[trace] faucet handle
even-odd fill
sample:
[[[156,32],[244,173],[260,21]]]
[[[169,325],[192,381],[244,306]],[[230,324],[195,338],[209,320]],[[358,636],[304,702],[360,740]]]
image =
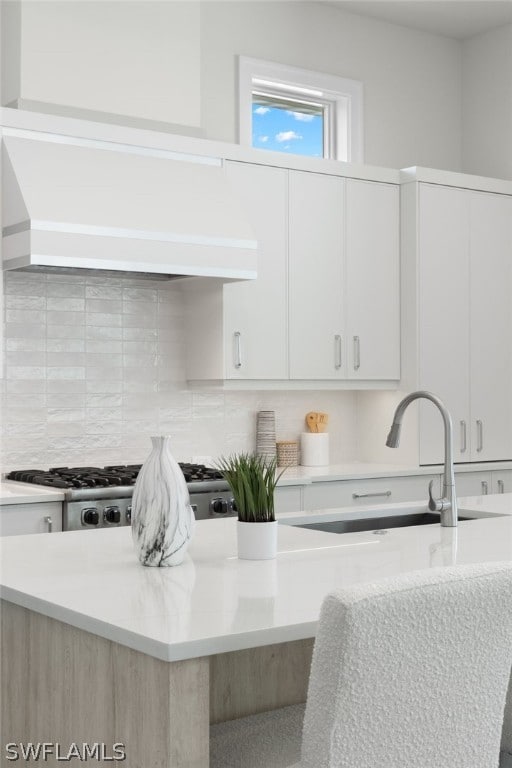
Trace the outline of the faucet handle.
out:
[[[443,499],[436,500],[433,495],[433,488],[434,480],[432,479],[429,483],[428,489],[429,499],[428,506],[430,510],[434,512],[438,512],[442,511],[443,507]]]

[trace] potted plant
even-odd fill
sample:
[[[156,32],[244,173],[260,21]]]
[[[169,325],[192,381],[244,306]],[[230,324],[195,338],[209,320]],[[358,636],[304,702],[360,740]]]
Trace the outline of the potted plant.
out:
[[[277,523],[274,512],[274,493],[277,482],[282,473],[277,474],[277,463],[276,458],[269,460],[255,454],[241,453],[219,459],[217,467],[230,486],[238,514],[237,532],[238,556],[243,559],[270,559],[276,557],[277,547]]]

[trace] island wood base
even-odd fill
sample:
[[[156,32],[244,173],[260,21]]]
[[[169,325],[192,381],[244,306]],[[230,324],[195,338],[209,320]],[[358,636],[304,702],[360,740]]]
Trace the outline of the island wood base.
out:
[[[130,768],[209,768],[209,724],[256,712],[305,701],[313,640],[304,640],[175,662],[163,661],[5,601],[1,601],[1,747],[3,760],[7,743],[59,742],[65,750],[70,744],[110,744],[123,743],[126,753],[124,764]],[[111,761],[91,761],[93,765],[110,766],[117,764]],[[49,759],[43,764],[62,767],[62,762]]]

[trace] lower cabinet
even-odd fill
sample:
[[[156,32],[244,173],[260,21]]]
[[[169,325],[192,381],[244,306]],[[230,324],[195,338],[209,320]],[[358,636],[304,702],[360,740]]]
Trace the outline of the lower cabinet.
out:
[[[283,486],[276,488],[274,499],[276,513],[293,512],[298,512],[303,510],[303,490],[304,486]]]
[[[424,500],[428,502],[428,487],[430,480],[434,481],[433,491],[436,496],[440,496],[440,476],[436,474],[416,476],[375,478],[370,479],[321,482],[317,482],[304,486],[304,509],[311,509],[332,508],[344,506],[364,506]]]
[[[42,503],[12,504],[0,506],[0,535],[5,536],[38,533],[58,532],[62,530],[62,504],[58,502],[40,502]]]
[[[457,493],[458,497],[504,493],[512,493],[512,470],[495,470],[491,471],[463,472],[456,472],[455,476]]]

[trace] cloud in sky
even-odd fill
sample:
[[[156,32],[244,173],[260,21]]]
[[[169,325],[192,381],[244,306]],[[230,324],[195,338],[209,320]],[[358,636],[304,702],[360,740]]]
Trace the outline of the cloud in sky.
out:
[[[263,143],[264,143],[268,141],[269,137],[268,135],[263,135],[265,136],[259,136],[257,140]]]
[[[282,131],[275,135],[275,140],[280,143],[292,140],[299,140],[303,137],[293,131]]]
[[[254,109],[254,113],[260,115],[264,115],[270,111],[270,108],[268,107],[260,106]]]
[[[296,120],[302,122],[312,122],[315,116],[312,114],[287,110],[287,114],[291,115]]]

